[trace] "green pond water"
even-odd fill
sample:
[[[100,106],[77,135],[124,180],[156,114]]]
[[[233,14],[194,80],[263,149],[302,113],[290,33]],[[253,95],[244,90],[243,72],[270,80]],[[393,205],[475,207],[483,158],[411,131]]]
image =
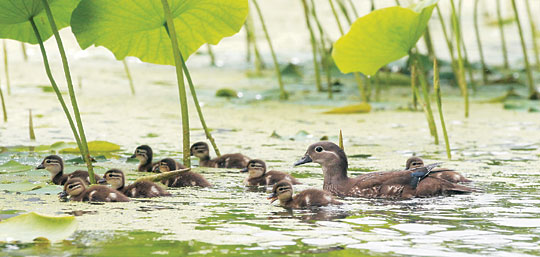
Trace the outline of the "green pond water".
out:
[[[171,188],[172,197],[136,200],[129,203],[99,204],[60,202],[56,194],[63,188],[50,184],[49,172],[34,169],[44,157],[65,147],[55,143],[73,141],[68,125],[54,94],[49,89],[37,48],[29,47],[30,61],[24,62],[16,50],[11,56],[12,94],[7,99],[9,123],[0,123],[0,165],[7,165],[0,169],[0,220],[32,211],[47,215],[75,215],[78,222],[78,230],[63,242],[42,244],[0,243],[0,256],[71,256],[222,255],[363,256],[540,256],[540,118],[538,102],[515,100],[498,103],[482,103],[502,95],[512,86],[519,94],[526,95],[525,87],[515,84],[497,84],[479,88],[472,96],[470,118],[463,118],[463,104],[458,90],[449,86],[448,80],[443,81],[444,111],[452,149],[452,161],[447,160],[444,145],[434,145],[422,111],[410,111],[410,89],[398,76],[392,77],[393,88],[384,87],[370,114],[335,115],[321,114],[334,107],[358,103],[359,97],[351,76],[339,76],[344,85],[331,102],[326,99],[326,94],[315,92],[307,47],[309,38],[302,26],[291,26],[290,33],[276,37],[276,45],[282,45],[281,62],[300,60],[303,79],[286,77],[286,89],[292,94],[289,102],[278,101],[277,84],[269,69],[262,77],[254,76],[243,63],[244,54],[241,35],[225,40],[217,49],[218,60],[225,68],[208,68],[208,55],[195,55],[189,61],[205,116],[222,153],[240,152],[250,157],[266,160],[268,168],[290,172],[304,183],[295,187],[296,192],[309,188],[322,188],[322,170],[316,163],[294,168],[291,164],[305,154],[307,146],[324,138],[336,142],[339,130],[343,130],[345,150],[349,157],[349,176],[355,176],[365,172],[403,169],[407,158],[412,155],[422,156],[427,163],[444,161],[444,167],[454,168],[475,182],[471,185],[484,191],[467,195],[397,201],[355,198],[342,199],[345,205],[306,210],[290,211],[269,203],[267,187],[247,188],[241,184],[246,175],[230,169],[193,168],[214,184],[212,188]],[[92,153],[98,160],[95,171],[101,175],[109,168],[122,168],[131,182],[144,173],[136,172],[137,163],[127,160],[137,145],[147,144],[153,147],[156,159],[168,157],[181,159],[181,128],[174,68],[146,64],[130,60],[137,93],[131,96],[121,63],[112,61],[111,54],[100,47],[81,52],[68,30],[64,31],[74,77],[79,78],[77,93],[87,136],[91,140],[107,141],[119,145],[120,151]],[[193,142],[205,140],[194,106],[190,105],[191,137]],[[243,97],[236,99],[217,98],[213,95],[220,88],[234,88]],[[487,42],[488,59],[495,64],[500,61],[496,42]],[[512,63],[519,63],[520,50],[515,37],[509,40]],[[30,141],[28,135],[28,109],[32,109],[37,141]],[[523,79],[523,73],[510,71],[493,71],[492,79],[513,76]],[[51,56],[57,80],[62,81],[61,65],[57,56]],[[75,160],[66,163],[67,172],[86,168]],[[269,24],[269,29],[276,32],[288,22],[282,21]],[[283,14],[275,10],[269,12],[268,19],[278,21]],[[65,160],[77,159],[75,154],[61,154]],[[331,17],[328,8],[321,8],[322,17]],[[495,35],[496,28],[486,28],[485,35]],[[302,17],[290,16],[291,20],[303,25]],[[444,50],[441,36],[434,41]],[[465,19],[466,33],[473,33]],[[8,42],[10,47],[17,49],[18,43]],[[290,38],[303,37],[301,42]]]

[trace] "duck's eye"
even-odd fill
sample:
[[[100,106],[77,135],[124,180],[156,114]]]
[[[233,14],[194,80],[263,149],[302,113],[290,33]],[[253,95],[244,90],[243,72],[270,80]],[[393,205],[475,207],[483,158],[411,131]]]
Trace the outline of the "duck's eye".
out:
[[[317,146],[315,149],[316,152],[322,152],[323,150],[324,149],[320,146]]]
[[[51,161],[49,160],[44,161],[47,163],[51,163]]]

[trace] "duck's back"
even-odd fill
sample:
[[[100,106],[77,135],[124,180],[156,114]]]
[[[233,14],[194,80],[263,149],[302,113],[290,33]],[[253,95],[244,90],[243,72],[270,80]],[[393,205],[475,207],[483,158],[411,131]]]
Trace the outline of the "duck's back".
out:
[[[335,200],[331,194],[322,190],[316,189],[307,189],[294,196],[292,203],[293,208],[303,208],[313,206],[326,206],[332,204],[339,205],[343,203]]]
[[[169,193],[158,185],[150,181],[142,181],[136,182],[124,188],[122,191],[126,196],[133,198],[149,198],[163,196],[170,196],[170,193]]]
[[[179,174],[175,176],[161,181],[163,184],[169,187],[186,187],[190,186],[207,187],[211,187],[211,184],[201,175],[190,171],[186,171]]]
[[[84,200],[98,202],[130,202],[129,198],[122,193],[118,191],[102,185],[93,185],[87,189],[84,193]]]

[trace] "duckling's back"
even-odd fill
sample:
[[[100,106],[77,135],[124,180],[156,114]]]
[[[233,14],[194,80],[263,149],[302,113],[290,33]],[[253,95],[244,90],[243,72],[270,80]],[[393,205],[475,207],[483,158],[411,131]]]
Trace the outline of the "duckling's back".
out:
[[[172,195],[158,185],[150,181],[140,181],[132,184],[124,188],[122,191],[126,196],[133,198],[148,198],[164,196],[168,196]]]
[[[161,181],[163,184],[169,187],[187,187],[191,186],[206,187],[211,187],[212,185],[201,175],[190,171],[186,171],[179,174],[175,176]]]
[[[87,189],[84,193],[84,200],[98,202],[128,202],[131,200],[122,193],[118,191],[102,185],[93,185]]]

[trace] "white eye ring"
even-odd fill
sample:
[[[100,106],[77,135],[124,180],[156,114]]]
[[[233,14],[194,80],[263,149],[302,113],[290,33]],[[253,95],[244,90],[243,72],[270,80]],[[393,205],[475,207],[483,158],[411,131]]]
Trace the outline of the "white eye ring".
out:
[[[317,146],[315,149],[316,152],[322,152],[323,150],[324,149],[320,146]]]

